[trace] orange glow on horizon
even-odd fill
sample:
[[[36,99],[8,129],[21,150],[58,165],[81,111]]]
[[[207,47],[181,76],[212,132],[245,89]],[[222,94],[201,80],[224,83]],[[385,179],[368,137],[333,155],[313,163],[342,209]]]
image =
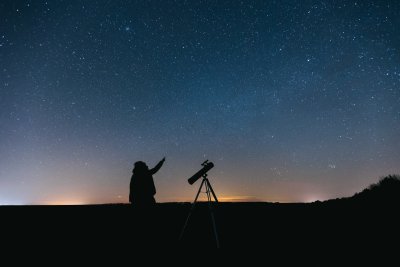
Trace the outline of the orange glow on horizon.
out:
[[[43,200],[42,205],[85,205],[92,204],[88,202],[83,200],[75,199],[61,199],[59,200],[52,200],[44,201]]]
[[[248,195],[223,195],[221,196],[217,195],[218,201],[221,202],[268,202],[272,203],[275,202],[284,203],[297,202],[289,198],[282,197],[278,198],[262,198],[254,196]],[[194,202],[194,197],[193,199],[185,198],[180,198],[172,199],[166,198],[168,199],[163,199],[157,200],[158,203],[187,202]],[[197,201],[199,202],[203,202],[207,201],[207,200],[206,196],[204,196],[200,195]],[[212,200],[214,201],[213,197]]]
[[[264,200],[262,200],[253,196],[221,196],[223,197],[218,197],[218,200],[222,202],[264,202]]]

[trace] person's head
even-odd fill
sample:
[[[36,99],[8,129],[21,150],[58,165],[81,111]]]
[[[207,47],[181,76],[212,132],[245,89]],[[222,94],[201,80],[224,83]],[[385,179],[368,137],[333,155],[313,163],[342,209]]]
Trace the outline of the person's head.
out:
[[[133,172],[136,173],[141,173],[145,172],[149,170],[148,167],[145,162],[142,161],[138,161],[134,163],[134,167]]]

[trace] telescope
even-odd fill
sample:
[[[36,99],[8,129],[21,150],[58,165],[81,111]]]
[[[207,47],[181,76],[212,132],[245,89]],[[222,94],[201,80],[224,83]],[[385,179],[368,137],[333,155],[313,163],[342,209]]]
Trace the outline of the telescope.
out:
[[[212,163],[207,160],[200,164],[204,167],[201,169],[191,177],[188,179],[188,183],[192,185],[193,184],[201,177],[205,175],[210,169],[214,167],[214,164]]]
[[[204,167],[201,169],[191,177],[188,180],[189,184],[193,184],[201,177],[203,177],[201,184],[197,192],[196,196],[186,220],[180,235],[179,240],[182,240],[184,233],[189,221],[189,219],[197,201],[200,193],[203,186],[205,186],[206,192],[202,192],[207,194],[208,205],[213,225],[213,228],[216,241],[217,248],[219,248],[219,242],[217,230],[214,215],[213,209],[211,204],[214,197],[215,202],[218,203],[218,200],[212,187],[207,177],[207,173],[210,169],[214,167],[213,163],[207,160],[200,164]]]

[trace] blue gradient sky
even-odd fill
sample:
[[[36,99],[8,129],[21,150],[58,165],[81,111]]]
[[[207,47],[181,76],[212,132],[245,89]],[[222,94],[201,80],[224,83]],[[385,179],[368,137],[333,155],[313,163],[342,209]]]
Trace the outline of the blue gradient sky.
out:
[[[352,195],[387,174],[400,172],[400,5],[395,1],[24,1],[0,1],[0,204],[73,204],[127,202],[131,170],[135,161],[142,160],[152,166],[166,155],[165,165],[155,176],[158,202],[191,201],[199,185],[190,186],[185,180],[201,168],[200,164],[207,158],[216,164],[209,173],[211,182],[217,194],[222,200],[295,202],[321,200]]]

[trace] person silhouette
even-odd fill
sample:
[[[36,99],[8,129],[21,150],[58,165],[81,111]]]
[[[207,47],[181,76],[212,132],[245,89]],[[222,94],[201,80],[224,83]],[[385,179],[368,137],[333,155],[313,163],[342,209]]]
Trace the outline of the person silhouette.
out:
[[[153,174],[157,173],[162,166],[165,161],[165,156],[153,169],[149,169],[145,162],[139,161],[135,162],[134,167],[131,178],[130,184],[129,203],[137,205],[151,205],[156,203],[154,196],[156,194],[156,190],[153,178]]]

